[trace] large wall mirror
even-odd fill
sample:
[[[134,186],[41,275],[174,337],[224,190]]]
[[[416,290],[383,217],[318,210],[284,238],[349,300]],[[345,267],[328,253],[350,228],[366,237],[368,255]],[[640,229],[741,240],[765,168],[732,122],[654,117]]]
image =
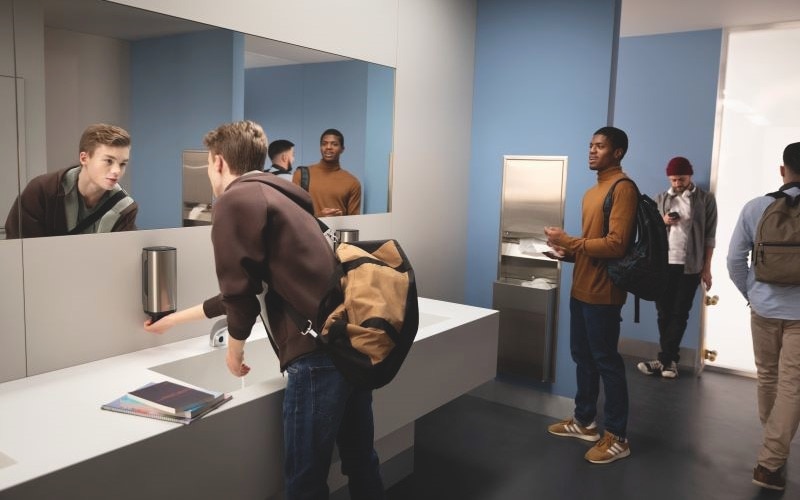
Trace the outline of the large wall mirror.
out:
[[[363,187],[362,213],[383,213],[389,211],[389,197],[394,93],[394,69],[100,0],[0,0],[3,9],[12,11],[13,25],[0,23],[0,70],[8,82],[0,95],[3,127],[16,129],[8,132],[9,147],[16,145],[22,153],[18,173],[21,188],[36,176],[78,164],[78,140],[86,125],[102,121],[119,125],[130,131],[132,143],[129,167],[121,184],[140,205],[136,223],[139,229],[175,228],[183,226],[182,169],[184,152],[201,149],[204,134],[221,123],[250,118],[263,126],[270,140],[287,139],[295,143],[295,165],[310,165],[320,161],[320,132],[333,127],[343,132],[346,148],[341,157],[341,166],[358,177]],[[11,188],[0,192],[0,217],[4,222],[17,194],[16,183],[3,183]]]

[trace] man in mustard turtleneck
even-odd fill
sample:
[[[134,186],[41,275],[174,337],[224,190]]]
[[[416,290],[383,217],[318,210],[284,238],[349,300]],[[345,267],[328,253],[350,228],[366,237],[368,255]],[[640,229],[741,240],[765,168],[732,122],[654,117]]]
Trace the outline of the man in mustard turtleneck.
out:
[[[634,235],[634,225],[638,194],[634,183],[624,182],[617,185],[613,193],[608,229],[605,234],[603,203],[610,188],[618,179],[625,177],[620,163],[628,148],[628,138],[624,131],[613,127],[603,127],[594,133],[589,146],[589,168],[597,173],[597,184],[586,191],[582,203],[582,237],[571,237],[560,228],[545,227],[548,243],[554,250],[549,257],[574,262],[570,304],[570,351],[576,364],[577,384],[574,417],[549,426],[548,432],[560,436],[571,437],[598,443],[585,454],[586,460],[595,463],[608,463],[631,455],[626,435],[628,412],[628,394],[624,363],[617,347],[620,333],[621,309],[625,302],[627,293],[613,284],[606,271],[606,260],[624,257]],[[595,421],[601,378],[605,394],[604,417],[604,433],[602,440]]]
[[[307,182],[303,182],[303,170],[307,167],[298,167],[293,176],[292,182],[305,188],[309,193],[313,201],[315,216],[322,217],[360,214],[361,208],[361,185],[358,179],[340,166],[340,156],[344,150],[344,139],[342,133],[335,129],[328,129],[321,134],[320,144],[321,158],[320,162],[307,168]]]

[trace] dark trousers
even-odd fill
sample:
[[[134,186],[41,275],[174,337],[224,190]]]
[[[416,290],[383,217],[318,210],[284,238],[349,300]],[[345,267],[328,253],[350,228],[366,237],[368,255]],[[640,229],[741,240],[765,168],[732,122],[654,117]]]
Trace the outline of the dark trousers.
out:
[[[669,264],[669,276],[667,288],[661,299],[656,301],[657,319],[661,351],[658,355],[658,359],[662,364],[667,365],[673,361],[678,362],[680,358],[679,354],[680,346],[687,324],[689,315],[700,280],[700,274],[684,274],[684,265]]]
[[[575,419],[583,425],[588,425],[595,419],[601,378],[603,383],[605,397],[604,412],[604,428],[619,437],[625,438],[628,416],[628,394],[624,362],[618,351],[621,317],[621,305],[603,305],[589,304],[571,297],[570,304],[570,345],[572,357],[576,364],[577,384],[578,388],[575,399]]]

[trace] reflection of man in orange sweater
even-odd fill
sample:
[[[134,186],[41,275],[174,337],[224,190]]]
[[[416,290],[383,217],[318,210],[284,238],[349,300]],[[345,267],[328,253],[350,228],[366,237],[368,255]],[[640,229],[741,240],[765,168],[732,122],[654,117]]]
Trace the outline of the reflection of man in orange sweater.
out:
[[[361,213],[361,186],[359,180],[353,175],[341,168],[339,161],[340,156],[344,149],[344,139],[342,133],[335,129],[327,129],[321,136],[320,142],[321,162],[308,167],[308,180],[307,189],[313,201],[315,215],[319,217],[349,215],[356,215]],[[292,182],[302,186],[302,166],[295,171]]]
[[[620,163],[628,147],[628,138],[624,131],[613,127],[604,127],[595,132],[589,145],[589,167],[597,174],[597,184],[586,191],[582,204],[582,237],[569,236],[560,228],[546,227],[545,232],[550,246],[554,248],[551,257],[574,261],[573,278],[570,303],[570,350],[576,365],[577,390],[573,417],[550,426],[549,433],[598,443],[585,454],[586,460],[595,463],[608,463],[629,456],[630,450],[626,435],[628,412],[628,394],[624,363],[617,349],[620,332],[621,310],[627,294],[612,283],[606,271],[606,261],[623,257],[633,238],[637,195],[635,186],[628,182],[620,183],[613,192],[612,203],[607,234],[604,229],[603,202],[612,184],[625,176]],[[606,433],[601,437],[595,421],[601,378],[603,382],[605,398],[603,427]]]

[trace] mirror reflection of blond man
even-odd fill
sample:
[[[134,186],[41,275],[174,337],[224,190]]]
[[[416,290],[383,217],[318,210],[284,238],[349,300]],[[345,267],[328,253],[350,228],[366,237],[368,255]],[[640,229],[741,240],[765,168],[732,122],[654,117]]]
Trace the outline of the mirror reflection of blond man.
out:
[[[130,156],[131,138],[127,131],[118,126],[100,123],[91,125],[84,130],[79,142],[79,165],[40,175],[31,180],[16,200],[9,213],[5,224],[6,238],[36,237],[136,230],[135,220],[139,207],[119,184],[126,171]]]
[[[321,134],[320,145],[321,158],[320,162],[309,167],[298,167],[294,174],[292,181],[308,191],[313,201],[315,216],[320,217],[348,215],[357,215],[361,213],[361,185],[358,179],[352,174],[343,169],[340,164],[340,156],[345,151],[344,138],[341,132],[335,129],[327,129]],[[307,180],[303,179],[304,173],[307,174]]]

